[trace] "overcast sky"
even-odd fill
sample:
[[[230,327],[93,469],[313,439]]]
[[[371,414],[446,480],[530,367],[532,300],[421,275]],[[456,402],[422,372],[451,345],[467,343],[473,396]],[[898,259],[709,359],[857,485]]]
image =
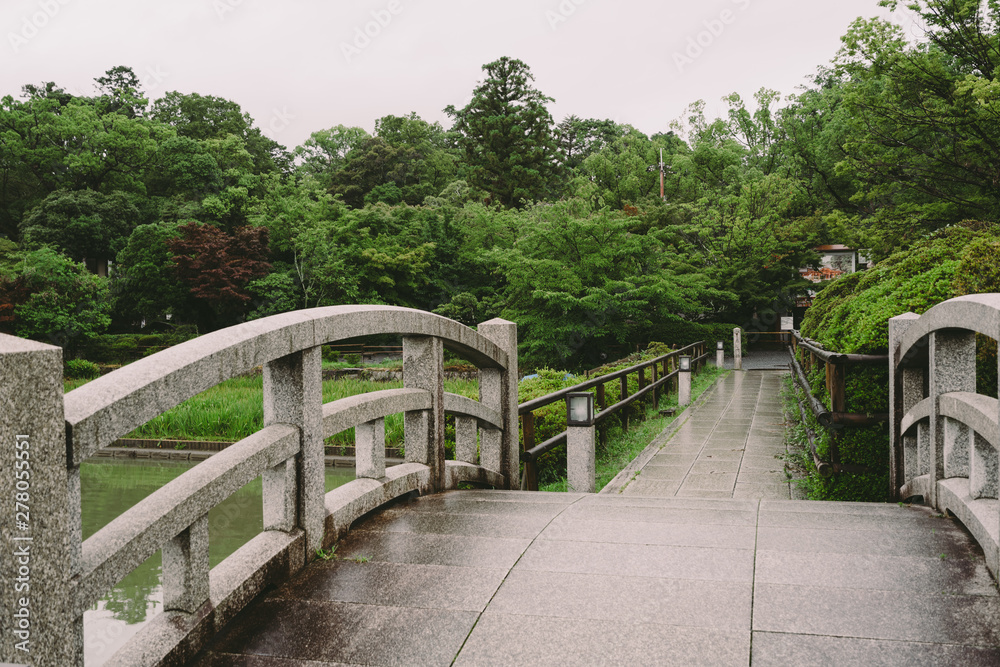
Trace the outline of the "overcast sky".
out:
[[[747,98],[764,86],[788,95],[835,55],[849,23],[859,16],[889,15],[873,0],[505,0],[487,3],[451,0],[81,0],[1,0],[0,15],[3,37],[0,47],[0,95],[19,96],[22,84],[52,81],[76,94],[94,94],[93,79],[116,65],[129,65],[143,81],[150,100],[172,90],[224,97],[239,103],[268,135],[292,149],[315,131],[339,124],[358,125],[371,132],[378,117],[415,111],[426,120],[451,124],[441,109],[450,104],[464,106],[482,75],[481,65],[506,55],[528,63],[538,89],[556,101],[549,108],[556,122],[570,114],[629,123],[648,134],[666,130],[693,100],[705,99],[712,117],[724,112],[720,97],[735,91]],[[905,14],[892,19],[906,24]]]

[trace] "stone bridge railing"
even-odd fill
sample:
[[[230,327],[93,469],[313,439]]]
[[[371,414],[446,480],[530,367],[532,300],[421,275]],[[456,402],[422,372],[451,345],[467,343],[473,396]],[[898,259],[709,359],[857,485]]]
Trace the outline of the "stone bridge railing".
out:
[[[392,499],[413,491],[434,492],[468,481],[504,488],[519,487],[516,324],[497,319],[480,325],[477,332],[445,318],[416,310],[378,306],[341,306],[286,313],[214,332],[128,365],[62,396],[62,349],[0,334],[0,603],[0,662],[40,665],[83,665],[83,612],[156,551],[162,550],[164,609],[106,664],[137,665],[184,662],[263,589],[288,578],[314,557],[317,549],[331,545],[356,518]],[[162,487],[83,542],[81,538],[80,464],[121,436],[194,395],[259,366],[263,367],[264,427]],[[404,387],[321,404],[321,344],[378,333],[403,335]],[[263,482],[263,531],[213,569],[209,567],[208,511],[259,475]],[[357,479],[324,495],[324,437],[356,427]],[[479,366],[479,402],[443,392],[443,347]],[[386,469],[384,458],[384,418],[404,412],[406,463]],[[456,414],[456,461],[445,461],[445,413]]]
[[[995,577],[1000,573],[1000,506],[997,499],[1000,482],[997,453],[1000,448],[1000,406],[997,399],[976,393],[976,332],[1000,341],[1000,293],[963,296],[939,304],[920,316],[910,313],[889,320],[891,434],[890,483],[901,499],[920,496],[941,512],[950,511],[964,524],[985,551],[988,567]]]

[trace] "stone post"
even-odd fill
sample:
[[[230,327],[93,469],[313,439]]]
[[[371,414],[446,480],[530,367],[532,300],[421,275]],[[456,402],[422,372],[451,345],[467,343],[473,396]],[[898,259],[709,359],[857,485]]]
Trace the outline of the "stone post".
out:
[[[734,359],[734,369],[738,371],[742,370],[742,333],[741,329],[737,327],[733,331]]]
[[[508,367],[504,369],[481,369],[479,373],[480,402],[501,412],[504,426],[503,430],[485,429],[480,433],[480,464],[485,468],[498,471],[505,477],[508,489],[520,489],[520,472],[518,422],[518,387],[517,324],[501,319],[494,319],[478,325],[478,333],[494,343],[508,355]]]
[[[717,345],[716,358],[716,366],[720,369],[724,367],[724,359],[725,355],[723,343],[722,341],[718,341]]]
[[[679,380],[678,401],[678,406],[681,407],[687,406],[691,400],[691,375],[690,366],[688,370],[686,370],[682,367],[679,371],[678,376]]]
[[[383,417],[355,427],[355,448],[356,478],[380,479],[385,476],[385,422]]]
[[[28,665],[83,665],[83,618],[74,618],[71,610],[75,605],[72,579],[80,570],[80,538],[79,469],[68,470],[62,383],[62,349],[0,333],[0,500],[3,506],[0,519],[0,662]]]
[[[930,504],[938,508],[937,482],[945,477],[945,421],[940,412],[940,394],[951,392],[976,392],[976,341],[974,332],[955,330],[956,331],[940,330],[930,335],[929,366],[929,394],[933,399],[931,407],[929,468],[930,472],[929,486]]]
[[[406,336],[403,341],[404,387],[424,390],[430,392],[432,399],[432,408],[426,411],[408,412],[404,415],[405,456],[407,462],[423,463],[431,468],[431,487],[436,492],[445,489],[445,462],[444,439],[445,424],[443,378],[443,343],[440,338],[424,336]]]
[[[596,489],[595,432],[595,426],[567,426],[567,473],[568,491],[578,493],[594,493]]]
[[[908,368],[895,358],[898,347],[904,334],[919,317],[913,313],[906,313],[888,320],[889,354],[889,403],[891,415],[890,422],[890,458],[889,465],[891,498],[898,499],[901,487],[907,480],[919,475],[917,464],[917,445],[916,438],[911,436],[904,440],[899,432],[901,421],[906,412],[923,399],[923,374],[920,369]]]
[[[286,424],[297,427],[300,432],[300,454],[296,457],[297,471],[297,504],[298,524],[306,533],[306,559],[313,558],[316,550],[321,548],[325,528],[324,481],[324,456],[323,441],[321,347],[317,346],[267,363],[263,370],[263,425]],[[290,479],[286,469],[280,466],[264,473],[264,502],[284,502],[292,495],[286,492]],[[279,517],[287,517],[290,512],[279,507],[265,507],[265,515],[280,523]]]

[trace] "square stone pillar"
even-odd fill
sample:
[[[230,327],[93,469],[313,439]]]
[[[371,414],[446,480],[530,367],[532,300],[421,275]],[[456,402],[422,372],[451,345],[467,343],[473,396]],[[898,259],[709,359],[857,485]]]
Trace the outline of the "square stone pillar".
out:
[[[30,665],[83,665],[83,618],[74,618],[71,610],[75,605],[72,577],[79,574],[81,558],[79,468],[68,469],[62,381],[62,349],[0,333],[0,503],[0,523],[0,662]]]
[[[930,502],[934,507],[938,507],[937,481],[945,478],[945,428],[944,419],[940,413],[940,394],[951,392],[976,392],[976,341],[974,332],[958,330],[940,330],[930,335],[929,364],[929,394],[934,399],[931,408],[930,430],[931,450],[929,459],[930,473]]]
[[[679,384],[678,397],[678,406],[682,408],[688,405],[691,401],[691,371],[686,371],[682,369],[678,373]]]
[[[432,406],[430,410],[405,413],[404,419],[405,456],[407,462],[423,463],[431,468],[431,486],[436,492],[445,489],[445,454],[444,441],[445,425],[444,398],[443,343],[440,338],[425,336],[405,336],[403,342],[404,387],[424,390],[430,392],[432,399]]]
[[[594,493],[596,489],[595,426],[567,426],[567,475],[568,491],[576,493]]]
[[[504,427],[502,431],[491,429],[482,430],[480,434],[480,466],[500,472],[505,478],[508,489],[520,489],[520,470],[518,424],[518,379],[517,324],[501,319],[494,319],[478,325],[478,333],[492,342],[505,352],[508,358],[508,367],[504,369],[481,369],[479,373],[480,402],[501,412]]]
[[[263,371],[263,401],[264,425],[285,424],[297,427],[300,432],[300,451],[296,458],[298,487],[297,492],[298,518],[299,525],[306,533],[306,558],[312,559],[317,549],[321,548],[325,528],[324,481],[324,454],[323,441],[321,348],[317,346],[273,361],[265,365]],[[277,488],[279,471],[265,476],[269,488]],[[284,514],[279,510],[270,510],[269,516]]]

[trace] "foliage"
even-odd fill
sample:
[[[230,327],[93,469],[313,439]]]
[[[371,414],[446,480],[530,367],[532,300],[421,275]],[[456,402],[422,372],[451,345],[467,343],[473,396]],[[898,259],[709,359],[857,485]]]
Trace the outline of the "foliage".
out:
[[[188,287],[190,296],[198,312],[199,327],[208,331],[237,321],[251,298],[246,286],[254,279],[263,276],[271,266],[266,262],[268,238],[267,229],[262,227],[246,227],[237,229],[232,236],[211,225],[202,225],[192,222],[177,228],[181,236],[167,240],[167,246],[172,253],[178,279]]]
[[[71,359],[66,362],[66,376],[70,378],[79,379],[94,379],[100,375],[100,367],[96,364],[90,361],[83,359]]]
[[[105,281],[88,272],[84,265],[76,263],[48,248],[16,253],[17,262],[13,265],[0,266],[0,293],[14,294],[12,319],[3,323],[7,330],[19,336],[66,347],[66,357],[72,357],[80,343],[104,333],[110,323],[108,289]]]
[[[819,293],[802,324],[803,334],[843,353],[884,353],[888,348],[888,320],[906,312],[923,313],[935,304],[963,293],[961,287],[994,290],[1000,289],[1000,284],[991,284],[992,274],[986,262],[981,269],[970,271],[968,277],[959,273],[960,267],[980,260],[984,251],[1000,240],[1000,230],[992,226],[975,223],[967,223],[942,230],[909,250],[897,253],[876,265],[868,271],[843,277],[830,284]]]
[[[525,62],[505,56],[482,67],[488,76],[474,90],[472,99],[462,110],[450,105],[444,110],[456,120],[452,131],[459,133],[459,145],[464,149],[466,159],[470,167],[469,180],[473,186],[489,192],[496,202],[506,207],[519,207],[541,200],[555,174],[556,147],[552,132],[553,121],[546,107],[546,103],[554,101],[530,85],[534,78]]]

